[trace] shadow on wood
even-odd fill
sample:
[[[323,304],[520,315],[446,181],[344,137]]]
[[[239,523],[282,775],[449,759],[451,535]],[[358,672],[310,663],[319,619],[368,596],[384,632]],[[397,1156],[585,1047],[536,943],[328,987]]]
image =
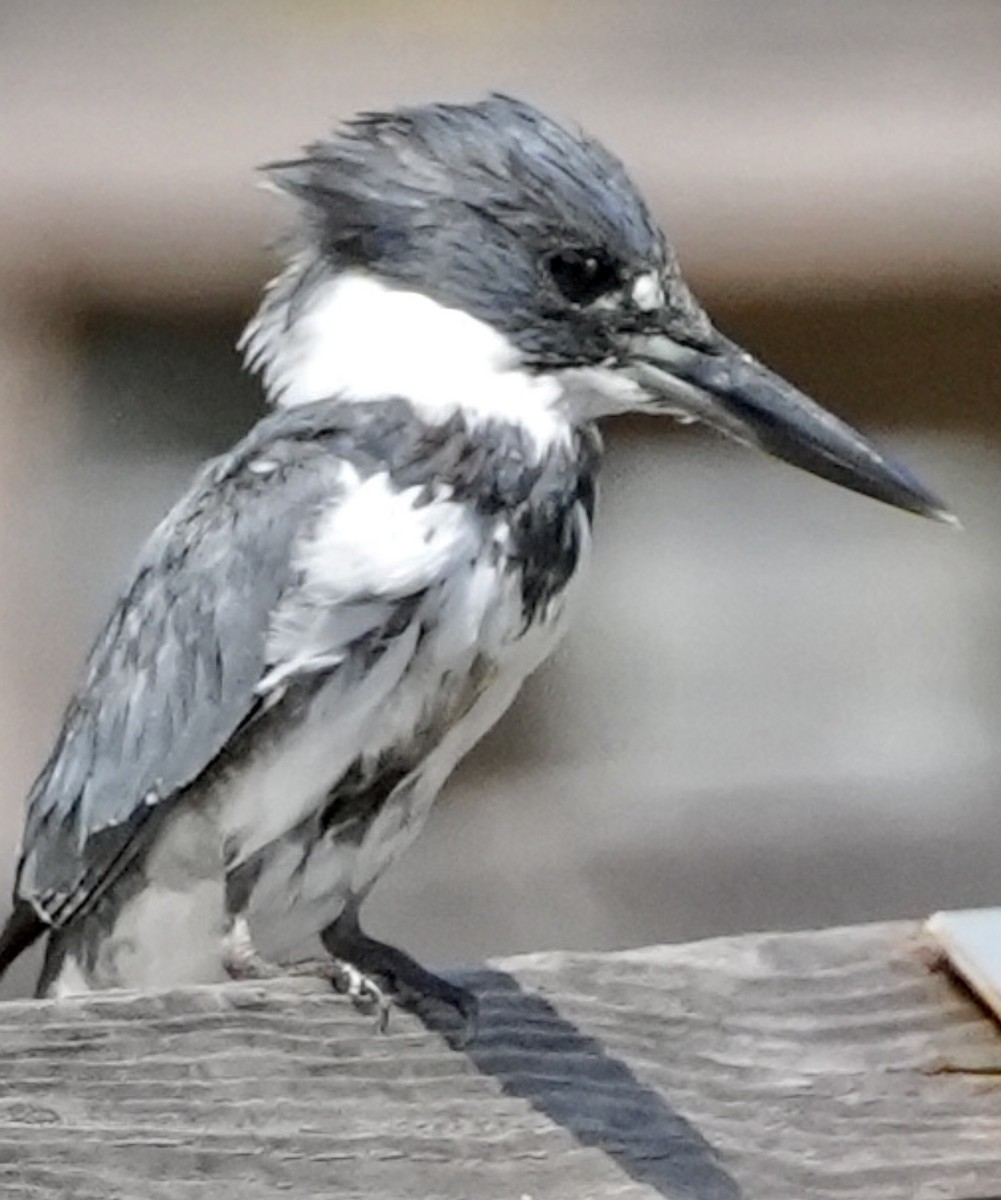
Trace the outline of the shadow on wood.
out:
[[[275,1197],[384,1197],[393,1200],[599,1200],[974,1200],[1001,1196],[1001,1036],[976,1003],[931,963],[913,923],[796,934],[757,935],[610,954],[535,954],[462,975],[481,997],[481,1039],[457,1052],[406,1013],[395,1014],[387,1036],[316,980],[294,979],[147,995],[112,993],[70,1000],[0,1004],[0,1194],[7,1200],[262,1200]]]
[[[717,1155],[702,1135],[653,1088],[641,1082],[625,1062],[609,1054],[599,1039],[586,1035],[540,995],[526,993],[514,976],[494,970],[463,974],[462,983],[481,996],[488,1015],[481,1036],[463,1050],[479,1071],[497,1080],[506,1094],[526,1101],[549,1121],[567,1131],[581,1146],[592,1147],[609,1156],[625,1175],[667,1197],[694,1196],[708,1200],[738,1200],[741,1190],[718,1162]],[[584,1196],[591,1181],[585,1177],[576,1182]]]

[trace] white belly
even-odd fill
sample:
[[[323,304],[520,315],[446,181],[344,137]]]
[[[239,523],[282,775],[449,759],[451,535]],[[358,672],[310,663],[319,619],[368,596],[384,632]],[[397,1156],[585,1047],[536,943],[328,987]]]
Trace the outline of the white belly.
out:
[[[584,536],[582,560],[566,588],[553,598],[532,625],[525,629],[517,577],[495,567],[476,573],[443,603],[438,634],[425,636],[408,669],[381,702],[368,707],[356,742],[375,754],[406,745],[441,693],[461,685],[462,676],[476,670],[484,655],[492,665],[489,678],[469,707],[440,736],[418,766],[380,808],[358,843],[342,838],[335,827],[325,833],[319,826],[317,804],[285,834],[260,847],[253,860],[254,882],[245,911],[255,942],[272,953],[286,951],[323,930],[338,916],[349,898],[363,898],[386,868],[411,845],[423,827],[433,803],[455,766],[507,710],[525,679],[549,656],[566,630],[590,540]],[[318,746],[330,742],[330,734],[319,721],[311,733]],[[331,788],[349,764],[343,761],[338,773],[328,779]]]

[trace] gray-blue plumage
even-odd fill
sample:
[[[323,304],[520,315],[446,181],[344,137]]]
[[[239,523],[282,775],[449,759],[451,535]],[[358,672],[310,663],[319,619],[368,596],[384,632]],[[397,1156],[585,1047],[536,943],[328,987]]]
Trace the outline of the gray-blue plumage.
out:
[[[292,581],[289,557],[295,538],[312,518],[320,502],[336,493],[333,464],[320,443],[270,443],[283,414],[265,422],[245,444],[202,470],[191,490],[156,530],[140,556],[133,579],[95,645],[53,751],[29,796],[18,892],[54,924],[64,924],[93,899],[115,871],[126,867],[139,833],[156,809],[195,782],[262,705],[255,691],[265,669],[265,637],[271,612]],[[273,477],[262,477],[247,468],[252,456],[263,446],[284,461]],[[261,521],[260,502],[267,502],[266,520]]]
[[[415,837],[452,768],[501,714],[562,633],[588,550],[599,449],[596,419],[632,410],[694,418],[835,482],[923,515],[948,516],[939,501],[870,444],[720,335],[683,283],[674,255],[619,162],[593,141],[513,99],[496,96],[472,105],[431,105],[360,117],[344,131],[267,170],[273,184],[296,201],[298,221],[284,272],[270,285],[242,343],[277,412],[203,472],[145,546],[132,580],[97,642],[52,754],[30,794],[13,915],[0,937],[0,971],[41,932],[51,931],[41,991],[207,981],[253,961],[246,934],[271,927],[284,947],[319,933],[353,991],[367,974],[393,992],[432,993],[467,1012],[463,995],[359,931],[357,909],[383,871]]]
[[[476,105],[431,105],[357,117],[340,136],[310,144],[304,157],[265,168],[274,183],[303,202],[310,237],[320,248],[324,263],[339,270],[359,266],[476,316],[509,336],[530,364],[591,364],[619,351],[611,333],[630,313],[621,311],[616,322],[585,305],[568,307],[555,281],[538,268],[549,256],[601,251],[603,265],[615,272],[655,269],[673,278],[678,268],[659,228],[619,161],[595,140],[561,126],[525,103],[496,95]],[[686,288],[677,295],[680,316],[688,298]]]

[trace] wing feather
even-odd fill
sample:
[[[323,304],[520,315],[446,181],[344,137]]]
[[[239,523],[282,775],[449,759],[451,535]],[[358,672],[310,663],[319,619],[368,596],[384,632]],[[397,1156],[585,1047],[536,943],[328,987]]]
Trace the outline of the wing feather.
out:
[[[89,656],[81,685],[68,708],[54,750],[30,793],[16,894],[51,924],[63,924],[90,904],[150,837],[173,800],[194,783],[291,680],[326,673],[397,636],[407,624],[417,597],[475,549],[476,534],[464,505],[432,501],[413,481],[401,491],[389,479],[387,452],[393,449],[403,474],[441,454],[449,429],[428,430],[401,401],[350,407],[329,401],[279,412],[261,422],[232,453],[208,464],[144,546],[133,576]]]
[[[210,463],[146,543],[129,584],[90,653],[81,684],[67,710],[54,750],[29,795],[17,891],[47,919],[59,925],[92,899],[153,812],[199,777],[259,703],[255,690],[264,672],[270,615],[292,579],[295,540],[324,507],[336,501],[342,464],[328,441],[308,440],[270,418],[230,455]]]

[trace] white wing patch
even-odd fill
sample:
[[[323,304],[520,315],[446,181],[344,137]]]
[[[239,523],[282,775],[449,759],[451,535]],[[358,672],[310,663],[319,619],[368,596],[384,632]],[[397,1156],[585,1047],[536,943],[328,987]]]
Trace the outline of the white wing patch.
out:
[[[272,665],[256,689],[263,695],[274,690],[292,676],[332,668],[342,661],[348,646],[364,634],[383,625],[398,602],[442,581],[448,573],[476,556],[478,541],[473,517],[463,505],[452,501],[444,487],[437,499],[421,503],[421,488],[397,490],[385,472],[362,479],[350,464],[344,464],[338,499],[320,518],[312,535],[299,546],[293,563],[301,579],[289,600],[282,603],[274,616],[267,647],[267,662]]]
[[[455,557],[471,557],[476,545],[474,528],[466,507],[451,500],[450,489],[440,487],[437,498],[422,504],[420,486],[398,491],[385,471],[361,480],[354,468],[346,465],[343,496],[321,520],[313,539],[303,549],[298,562],[306,574],[307,586],[321,590],[330,601],[366,595],[403,596],[434,581]]]

